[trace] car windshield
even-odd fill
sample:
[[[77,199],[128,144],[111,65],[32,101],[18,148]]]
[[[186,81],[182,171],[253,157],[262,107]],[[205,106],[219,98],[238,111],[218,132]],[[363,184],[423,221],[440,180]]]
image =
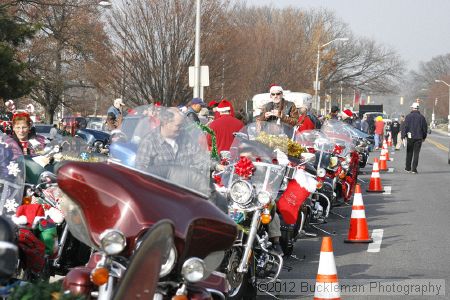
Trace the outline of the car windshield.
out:
[[[210,158],[206,136],[196,123],[190,120],[175,107],[157,107],[149,105],[134,109],[137,114],[123,118],[126,125],[128,118],[132,118],[136,126],[126,128],[128,133],[114,132],[111,137],[110,156],[110,161],[126,167],[136,169],[146,174],[203,195],[209,196]],[[130,160],[129,156],[134,156],[135,160]]]

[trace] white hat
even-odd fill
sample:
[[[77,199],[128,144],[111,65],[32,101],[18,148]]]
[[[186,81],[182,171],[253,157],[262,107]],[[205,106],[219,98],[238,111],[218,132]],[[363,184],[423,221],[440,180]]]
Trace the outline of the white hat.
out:
[[[271,88],[270,86],[270,91],[268,92],[273,93],[279,92],[283,93],[283,88],[280,86],[272,86]]]
[[[122,99],[120,98],[118,98],[114,100],[114,105],[116,106],[120,105],[122,106],[126,105],[124,104]]]
[[[416,110],[420,109],[419,108],[419,103],[415,102],[410,106],[410,107]]]

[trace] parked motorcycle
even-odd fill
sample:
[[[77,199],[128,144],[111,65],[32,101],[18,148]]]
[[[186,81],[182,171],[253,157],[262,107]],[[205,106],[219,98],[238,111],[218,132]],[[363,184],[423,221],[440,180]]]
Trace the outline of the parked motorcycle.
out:
[[[210,201],[210,155],[208,151],[206,137],[198,127],[175,108],[161,108],[158,114],[153,116],[159,120],[159,126],[148,126],[140,132],[135,163],[132,167],[112,156],[109,163],[90,164],[86,163],[68,163],[58,170],[58,184],[63,194],[62,208],[71,233],[78,239],[95,250],[86,266],[74,268],[65,278],[64,285],[67,290],[102,299],[110,299],[126,295],[130,298],[141,297],[159,299],[170,299],[176,295],[182,298],[209,299],[213,296],[221,299],[228,290],[224,275],[216,271],[223,260],[226,250],[232,246],[237,234],[236,225]],[[148,234],[160,220],[171,220],[175,237],[168,247],[169,251],[160,251],[161,263],[140,249],[146,244]],[[154,290],[144,288],[153,282],[155,275],[158,281]],[[125,282],[131,282],[128,278],[140,278],[129,287]]]
[[[229,199],[229,215],[238,225],[239,233],[234,245],[227,253],[226,262],[223,267],[230,285],[230,290],[227,296],[231,299],[255,298],[257,283],[276,281],[283,267],[283,256],[273,250],[272,243],[269,239],[270,223],[276,216],[276,202],[285,179],[294,181],[296,168],[289,166],[289,155],[295,147],[295,143],[291,141],[292,129],[274,123],[259,122],[249,124],[236,134],[229,153],[230,157],[227,161],[225,171],[215,174],[216,185]],[[293,224],[303,225],[305,216],[300,213],[304,198],[299,199],[294,211],[290,210],[290,217],[294,218]],[[299,148],[295,154],[299,156],[301,152]]]

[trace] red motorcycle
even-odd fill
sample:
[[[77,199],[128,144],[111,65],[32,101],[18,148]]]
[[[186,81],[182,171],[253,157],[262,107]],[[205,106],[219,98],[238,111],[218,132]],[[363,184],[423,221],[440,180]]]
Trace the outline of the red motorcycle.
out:
[[[64,287],[71,292],[104,299],[127,299],[139,297],[158,299],[171,299],[174,295],[181,299],[202,299],[223,298],[227,290],[224,275],[215,271],[222,263],[226,249],[232,246],[237,234],[236,224],[210,201],[210,159],[205,136],[202,131],[175,108],[160,108],[155,116],[159,118],[159,126],[137,126],[139,131],[129,133],[128,140],[120,143],[138,143],[132,147],[137,150],[135,163],[122,162],[119,155],[110,157],[109,163],[68,163],[58,170],[58,184],[63,193],[62,208],[71,233],[78,239],[95,250],[88,264],[74,269],[65,277]],[[168,239],[167,250],[154,257],[141,249],[147,243],[149,233],[160,220],[168,220],[173,230],[173,241],[168,233],[161,236]],[[149,122],[146,112],[148,107],[135,110],[141,113],[141,122]],[[156,279],[156,287],[151,286]]]

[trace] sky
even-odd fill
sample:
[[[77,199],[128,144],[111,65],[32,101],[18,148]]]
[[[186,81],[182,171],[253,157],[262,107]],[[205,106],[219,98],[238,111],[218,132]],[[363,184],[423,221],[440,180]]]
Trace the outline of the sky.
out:
[[[298,8],[326,8],[335,12],[337,17],[347,24],[356,36],[371,38],[382,45],[394,48],[406,63],[408,68],[417,69],[420,62],[427,62],[436,56],[450,53],[450,0],[275,0],[247,0],[247,4],[260,6],[269,5],[276,7],[285,8],[290,6]]]

